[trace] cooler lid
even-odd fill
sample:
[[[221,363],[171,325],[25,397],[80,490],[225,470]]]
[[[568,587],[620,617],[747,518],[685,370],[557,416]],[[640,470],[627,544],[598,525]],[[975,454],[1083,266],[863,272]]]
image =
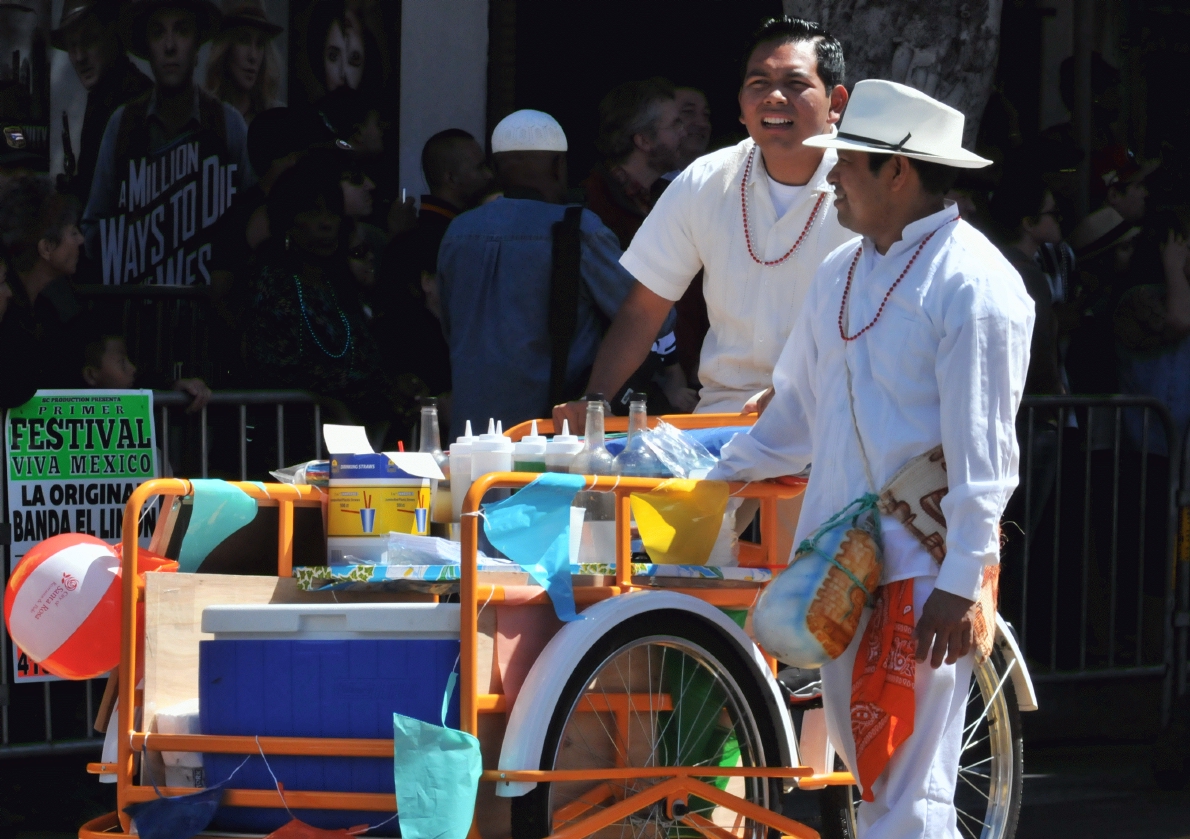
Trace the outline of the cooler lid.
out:
[[[458,640],[460,632],[460,605],[446,603],[352,603],[348,604],[266,604],[208,606],[202,611],[202,632],[214,634],[217,640],[348,640],[358,638],[379,639]]]

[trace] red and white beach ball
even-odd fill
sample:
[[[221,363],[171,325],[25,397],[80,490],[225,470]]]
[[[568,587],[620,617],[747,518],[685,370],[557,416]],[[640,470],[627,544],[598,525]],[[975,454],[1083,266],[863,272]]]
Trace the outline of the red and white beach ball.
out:
[[[67,679],[88,679],[107,673],[118,665],[120,658],[121,604],[121,561],[115,549],[98,538],[84,534],[62,534],[45,540],[33,547],[18,565],[8,582],[4,603],[4,617],[12,638],[30,657],[51,673]]]

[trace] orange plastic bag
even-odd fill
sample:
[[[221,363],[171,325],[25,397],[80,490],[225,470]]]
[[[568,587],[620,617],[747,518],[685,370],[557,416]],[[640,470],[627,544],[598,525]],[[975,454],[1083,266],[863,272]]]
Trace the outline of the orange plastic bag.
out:
[[[317,828],[295,818],[269,835],[264,839],[346,839],[363,834],[369,829],[369,825],[360,825],[345,829],[341,828],[332,830]]]

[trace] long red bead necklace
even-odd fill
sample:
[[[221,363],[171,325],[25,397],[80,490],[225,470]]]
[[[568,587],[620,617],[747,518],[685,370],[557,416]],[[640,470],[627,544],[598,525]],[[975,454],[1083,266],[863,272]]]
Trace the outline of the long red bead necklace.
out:
[[[960,217],[956,216],[929,233],[921,242],[905,268],[886,292],[873,320],[857,332],[850,336],[846,334],[843,321],[856,267],[861,256],[863,247],[861,243],[850,266],[838,316],[838,327],[841,338],[845,341],[853,341],[872,328],[880,318],[889,299],[895,289],[907,274],[926,245],[938,231],[947,224],[957,221]]]
[[[747,188],[757,147],[753,146],[747,160],[741,184],[741,203],[745,241],[747,249],[752,259],[758,264],[769,267],[779,265],[786,261],[796,252],[807,236],[827,196],[826,192],[820,194],[807,220],[805,227],[792,247],[780,258],[770,261],[763,261],[757,256],[750,238],[747,201]]]

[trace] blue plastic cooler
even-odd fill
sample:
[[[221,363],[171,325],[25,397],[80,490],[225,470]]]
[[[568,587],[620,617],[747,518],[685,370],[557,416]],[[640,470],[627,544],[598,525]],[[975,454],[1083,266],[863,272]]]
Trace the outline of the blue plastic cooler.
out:
[[[439,725],[445,688],[459,654],[459,606],[455,604],[368,603],[364,604],[215,606],[203,610],[202,628],[216,639],[200,642],[200,721],[203,734],[392,739],[394,711]],[[360,792],[394,792],[392,759],[270,756],[269,763],[284,789]],[[284,809],[222,807],[212,827],[237,832],[270,832],[290,820]],[[317,827],[332,828],[381,823],[394,813],[294,809],[295,816]],[[262,758],[256,755],[241,769],[230,785],[235,788],[270,789],[275,785]],[[208,785],[222,781],[243,761],[243,755],[205,754],[204,767]],[[457,689],[449,702],[446,725],[458,727],[459,701]],[[371,835],[398,833],[396,819]]]

